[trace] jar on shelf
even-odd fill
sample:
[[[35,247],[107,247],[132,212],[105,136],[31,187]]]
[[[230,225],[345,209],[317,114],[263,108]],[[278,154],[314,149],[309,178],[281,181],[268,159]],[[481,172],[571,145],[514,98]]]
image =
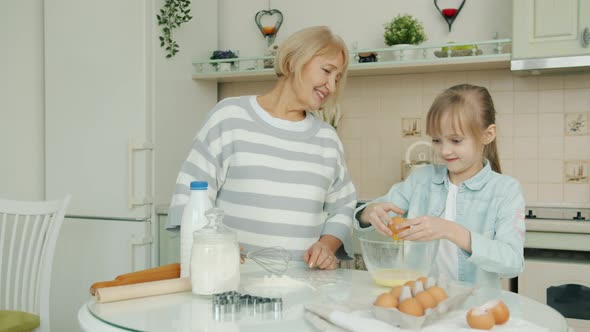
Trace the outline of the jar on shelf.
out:
[[[240,251],[236,233],[223,225],[223,210],[216,207],[205,212],[208,221],[207,225],[199,230],[194,232],[194,242],[191,255],[191,280],[192,292],[197,295],[209,295],[231,291],[237,291],[239,286],[240,278]]]
[[[267,57],[271,56],[272,58],[268,59],[264,59],[264,68],[274,68],[274,61],[274,57],[276,57],[279,45],[275,44],[271,44],[264,53],[264,56]]]

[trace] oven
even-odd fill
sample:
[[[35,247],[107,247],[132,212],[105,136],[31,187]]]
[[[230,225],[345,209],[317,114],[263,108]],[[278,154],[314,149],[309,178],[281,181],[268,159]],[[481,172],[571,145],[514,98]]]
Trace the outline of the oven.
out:
[[[570,327],[576,332],[590,332],[590,209],[572,208],[529,208],[527,212],[527,245],[525,245],[525,270],[518,276],[517,289],[518,293],[550,306],[562,314],[567,320]]]

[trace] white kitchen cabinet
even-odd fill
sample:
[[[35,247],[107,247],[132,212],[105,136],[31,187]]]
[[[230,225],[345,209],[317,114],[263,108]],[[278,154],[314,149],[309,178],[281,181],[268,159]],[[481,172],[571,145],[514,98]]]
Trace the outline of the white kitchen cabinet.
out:
[[[582,36],[585,28],[590,29],[590,1],[586,0],[519,0],[513,2],[513,45],[512,49],[513,59],[554,57],[590,55],[590,47],[582,46]]]

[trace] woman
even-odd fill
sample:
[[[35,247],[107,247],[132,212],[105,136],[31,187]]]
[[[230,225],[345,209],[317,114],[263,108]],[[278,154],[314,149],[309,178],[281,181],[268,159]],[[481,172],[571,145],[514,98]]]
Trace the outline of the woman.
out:
[[[290,251],[294,259],[302,259],[312,268],[335,269],[339,258],[345,257],[351,249],[352,218],[356,202],[356,194],[345,164],[342,145],[334,129],[308,112],[335,106],[346,76],[349,55],[345,43],[325,26],[305,28],[293,34],[279,48],[275,63],[278,82],[270,92],[260,96],[243,96],[221,100],[211,112],[195,139],[190,153],[179,174],[169,213],[168,228],[180,225],[183,209],[189,197],[189,182],[195,180],[208,180],[210,197],[215,205],[225,211],[224,224],[237,232],[239,242],[246,251],[273,246],[280,246]]]

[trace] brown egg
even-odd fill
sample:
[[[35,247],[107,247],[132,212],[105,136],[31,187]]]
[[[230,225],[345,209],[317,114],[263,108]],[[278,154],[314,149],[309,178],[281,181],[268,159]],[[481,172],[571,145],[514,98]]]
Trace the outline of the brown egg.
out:
[[[437,306],[438,302],[429,292],[425,291],[420,291],[414,298],[421,304],[424,309],[433,308]]]
[[[387,293],[383,293],[378,296],[374,303],[374,305],[388,308],[397,307],[398,303],[398,300],[393,295],[388,292]]]
[[[444,300],[448,297],[444,289],[438,286],[433,286],[425,290],[428,292],[434,297],[437,302],[438,303],[439,303]]]
[[[402,291],[403,286],[396,286],[392,288],[391,287],[390,294],[392,294],[398,301],[400,296],[400,295]]]
[[[419,301],[414,298],[407,298],[400,303],[398,309],[402,312],[410,315],[419,317],[424,315],[424,309],[422,306]]]
[[[392,218],[392,223],[387,226],[391,229],[392,233],[393,231],[392,239],[395,240],[401,240],[397,235],[398,233],[403,231],[404,230],[409,228],[410,227],[405,227],[399,230],[395,228],[396,225],[401,223],[405,221],[406,219],[402,217],[398,216],[396,216]]]
[[[497,301],[490,302],[488,303],[492,306],[487,310],[491,312],[494,317],[495,321],[495,323],[500,325],[503,324],[508,321],[508,320],[510,316],[509,310],[505,303],[500,300],[495,300]]]
[[[491,313],[480,308],[472,308],[467,314],[466,318],[468,325],[472,328],[476,329],[489,330],[494,326],[495,322],[494,317]]]

